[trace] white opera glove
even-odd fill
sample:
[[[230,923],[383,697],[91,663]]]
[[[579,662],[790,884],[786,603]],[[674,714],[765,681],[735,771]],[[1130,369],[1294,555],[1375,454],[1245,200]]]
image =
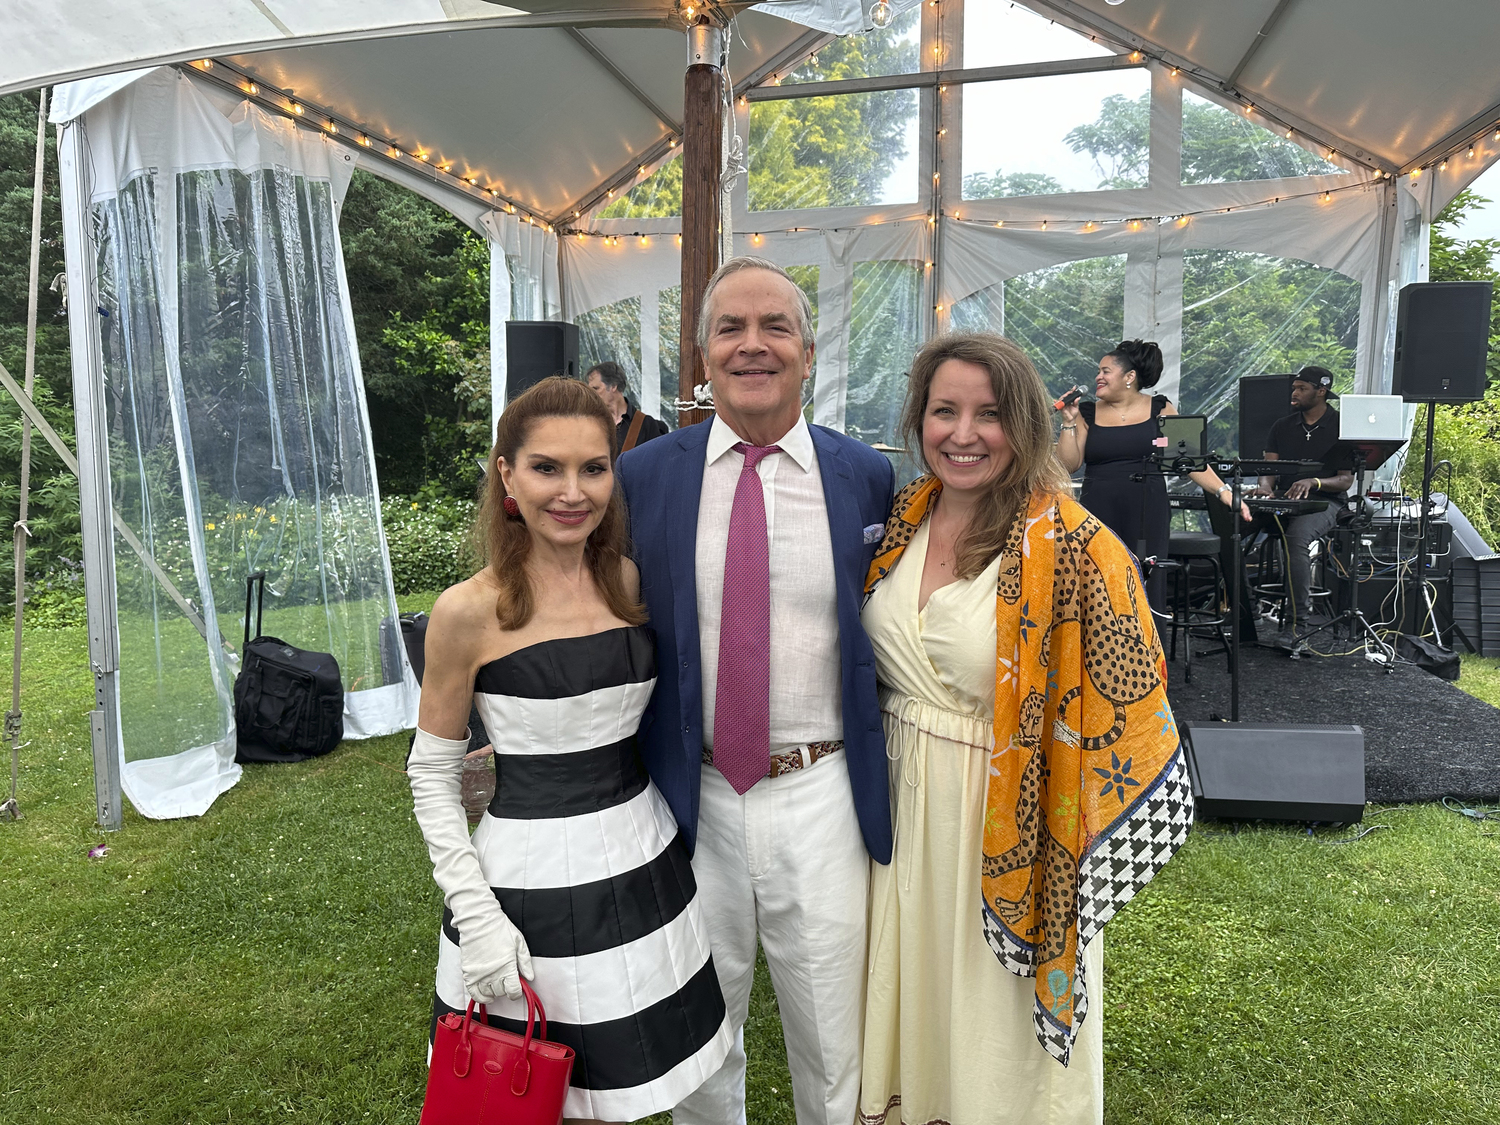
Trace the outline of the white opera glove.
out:
[[[418,727],[406,770],[413,791],[415,815],[433,861],[434,875],[461,938],[460,949],[462,973],[468,995],[481,1004],[494,1003],[502,994],[514,1000],[521,997],[520,975],[533,979],[532,960],[524,938],[503,912],[484,874],[471,839],[461,799],[462,769],[469,741],[440,738]]]

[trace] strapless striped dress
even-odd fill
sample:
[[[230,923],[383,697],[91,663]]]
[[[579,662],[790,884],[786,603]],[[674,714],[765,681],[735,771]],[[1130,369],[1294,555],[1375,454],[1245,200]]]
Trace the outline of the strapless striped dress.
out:
[[[522,931],[534,960],[534,988],[548,1011],[548,1039],[571,1046],[577,1054],[564,1116],[627,1122],[672,1108],[721,1066],[732,1041],[684,842],[669,807],[647,776],[636,743],[637,728],[655,683],[654,639],[649,629],[634,627],[534,644],[479,668],[474,699],[494,743],[497,783],[494,799],[472,836],[483,869],[509,919]],[[439,947],[434,1018],[467,1008],[456,929],[445,909]],[[503,1000],[488,1009],[491,1024],[524,1031],[525,1002]]]

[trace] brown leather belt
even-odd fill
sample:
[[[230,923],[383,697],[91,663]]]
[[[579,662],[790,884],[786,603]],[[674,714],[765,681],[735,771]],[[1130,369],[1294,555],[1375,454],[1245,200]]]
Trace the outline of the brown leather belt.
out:
[[[768,777],[774,778],[783,774],[809,767],[821,759],[844,749],[844,744],[842,740],[811,743],[788,751],[771,755]],[[702,762],[706,765],[713,765],[712,751],[705,747],[702,752]]]

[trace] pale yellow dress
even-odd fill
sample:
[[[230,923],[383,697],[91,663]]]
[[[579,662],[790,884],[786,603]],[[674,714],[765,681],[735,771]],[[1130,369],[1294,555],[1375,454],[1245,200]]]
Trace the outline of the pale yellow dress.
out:
[[[1097,937],[1085,952],[1090,1002],[1067,1069],[1042,1050],[1033,1031],[1034,982],[1003,969],[984,939],[981,920],[980,861],[993,723],[996,662],[996,587],[999,559],[977,577],[939,588],[918,613],[920,581],[928,545],[928,525],[924,521],[897,565],[872,595],[861,618],[875,649],[896,814],[895,851],[891,865],[873,865],[868,979],[860,1122],[893,1125],[1050,1125],[1102,1122],[1103,942]]]

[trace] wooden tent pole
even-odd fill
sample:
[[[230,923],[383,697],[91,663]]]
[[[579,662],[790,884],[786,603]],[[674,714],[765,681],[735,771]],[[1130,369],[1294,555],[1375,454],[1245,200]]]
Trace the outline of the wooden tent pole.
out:
[[[696,340],[695,330],[704,291],[718,264],[722,161],[723,74],[720,68],[721,28],[703,19],[688,28],[688,63],[686,71],[684,97],[679,400],[693,402],[695,386],[708,381]],[[687,425],[707,419],[709,411],[679,409],[679,425]]]

